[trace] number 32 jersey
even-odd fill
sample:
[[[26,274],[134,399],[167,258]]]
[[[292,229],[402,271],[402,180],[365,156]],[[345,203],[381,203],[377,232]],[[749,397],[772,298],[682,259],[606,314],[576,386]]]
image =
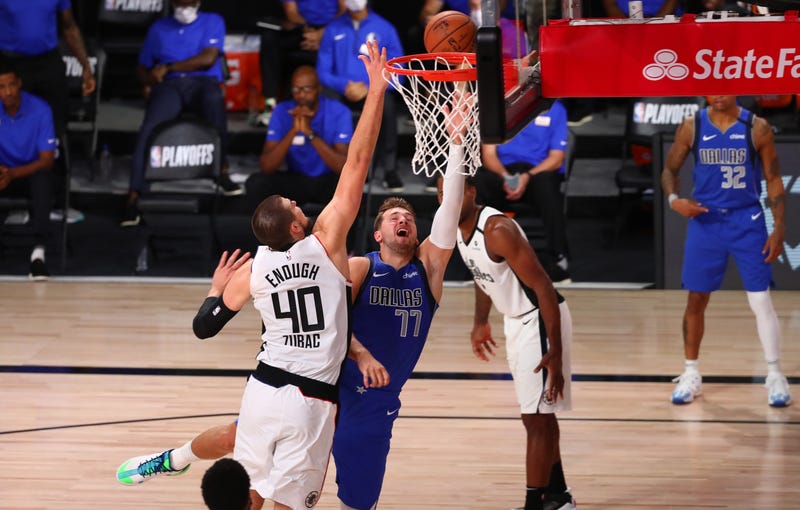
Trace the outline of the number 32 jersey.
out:
[[[723,133],[708,117],[708,109],[701,109],[696,115],[693,150],[696,164],[693,173],[694,184],[693,197],[704,206],[715,208],[729,208],[733,209],[751,206],[758,203],[761,191],[760,167],[755,149],[752,142],[752,112],[741,108],[738,121]]]
[[[310,235],[296,243],[288,251],[273,251],[263,245],[259,247],[253,261],[250,288],[255,308],[260,312],[264,328],[261,351],[257,357],[259,361],[288,372],[331,384],[336,384],[349,345],[351,285],[332,262],[316,236]]]

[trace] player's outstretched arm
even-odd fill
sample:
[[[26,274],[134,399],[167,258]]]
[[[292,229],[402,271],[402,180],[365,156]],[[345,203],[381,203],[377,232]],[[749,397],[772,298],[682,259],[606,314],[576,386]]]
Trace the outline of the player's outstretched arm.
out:
[[[252,262],[249,251],[242,254],[238,248],[228,257],[228,251],[224,251],[212,277],[212,284],[207,296],[198,311],[193,321],[193,331],[198,338],[204,339],[216,335],[225,325],[244,305],[250,296],[249,283]]]
[[[368,56],[358,56],[364,64],[370,79],[369,89],[362,113],[350,143],[347,158],[341,173],[333,198],[320,214],[315,224],[314,231],[330,254],[344,247],[347,233],[351,227],[359,211],[364,184],[369,170],[381,123],[385,93],[388,83],[383,77],[383,70],[386,59],[385,49],[379,49],[375,41],[370,41],[366,45],[368,49]]]
[[[491,298],[476,284],[474,284],[475,294],[475,302],[473,328],[470,337],[473,354],[479,359],[486,361],[490,361],[490,355],[494,358],[497,345],[492,336],[489,321],[489,315],[491,310],[492,304]]]

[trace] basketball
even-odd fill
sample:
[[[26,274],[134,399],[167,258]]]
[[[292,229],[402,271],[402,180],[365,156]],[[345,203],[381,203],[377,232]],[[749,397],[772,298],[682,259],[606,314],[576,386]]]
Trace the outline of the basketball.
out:
[[[457,11],[450,10],[441,12],[432,17],[427,24],[424,31],[424,44],[428,53],[453,52],[474,52],[476,27],[468,15]]]

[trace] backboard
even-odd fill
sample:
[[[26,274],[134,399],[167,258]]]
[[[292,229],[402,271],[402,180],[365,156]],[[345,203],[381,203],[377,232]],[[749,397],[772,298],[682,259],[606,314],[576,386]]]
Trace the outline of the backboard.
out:
[[[503,39],[501,31],[496,22],[496,0],[484,0],[482,4],[482,24],[478,29],[476,41],[479,116],[481,140],[486,143],[498,144],[509,140],[540,113],[548,108],[551,102],[541,96],[541,77],[538,65],[522,67],[520,59],[503,59]]]

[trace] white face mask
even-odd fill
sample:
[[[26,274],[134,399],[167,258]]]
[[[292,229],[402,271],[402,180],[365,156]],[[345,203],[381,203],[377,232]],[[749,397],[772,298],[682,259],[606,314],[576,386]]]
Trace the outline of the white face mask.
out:
[[[345,4],[347,9],[352,12],[356,12],[361,11],[366,8],[367,4],[367,0],[345,0]]]
[[[195,6],[179,7],[175,8],[174,16],[177,21],[182,24],[189,24],[196,20],[198,16],[199,5],[193,5]]]

